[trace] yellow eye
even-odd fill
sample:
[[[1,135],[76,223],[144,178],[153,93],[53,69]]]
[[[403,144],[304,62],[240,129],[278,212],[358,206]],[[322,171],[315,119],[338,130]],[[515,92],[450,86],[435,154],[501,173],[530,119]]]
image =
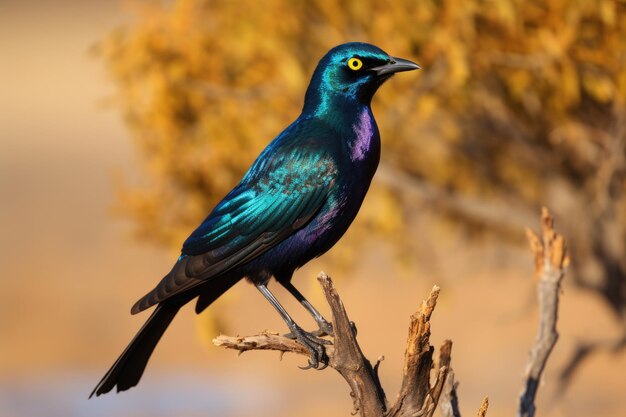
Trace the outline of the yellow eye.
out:
[[[351,70],[356,71],[362,68],[363,64],[361,60],[357,58],[353,57],[354,58],[350,58],[348,62],[348,66]]]

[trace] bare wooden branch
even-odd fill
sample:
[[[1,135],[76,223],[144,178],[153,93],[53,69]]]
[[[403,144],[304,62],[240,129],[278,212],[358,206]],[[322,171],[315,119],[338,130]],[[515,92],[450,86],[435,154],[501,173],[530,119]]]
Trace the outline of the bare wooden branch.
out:
[[[479,417],[485,417],[486,415],[489,404],[488,397],[485,397],[482,402],[477,415]]]
[[[430,318],[436,305],[439,288],[434,286],[428,299],[422,303],[420,310],[411,317],[404,367],[402,388],[394,405],[388,411],[386,397],[378,377],[377,370],[381,358],[373,368],[370,361],[363,355],[342,302],[334,287],[331,279],[322,272],[318,279],[332,312],[332,318],[334,333],[334,343],[325,349],[329,360],[329,366],[338,371],[350,386],[354,403],[353,415],[357,413],[365,417],[428,417],[432,416],[443,393],[447,376],[450,368],[452,341],[445,341],[440,350],[433,384],[430,383],[430,373],[434,366],[432,356],[435,349],[429,344],[430,328]],[[220,336],[212,341],[215,345],[244,352],[250,350],[272,350],[309,356],[308,351],[296,341],[267,331],[257,335],[244,337]]]
[[[318,279],[332,312],[333,329],[335,334],[334,339],[335,353],[331,356],[329,351],[329,364],[341,374],[351,388],[355,403],[355,413],[360,411],[362,416],[382,416],[386,409],[386,401],[384,392],[378,381],[378,377],[375,373],[370,363],[364,356],[356,339],[352,325],[331,279],[324,273],[320,273]]]
[[[237,350],[241,353],[251,350],[272,350],[276,351],[297,353],[303,355],[310,355],[305,347],[296,341],[280,335],[274,332],[265,331],[257,335],[242,337],[235,337],[220,335],[213,340],[214,345]],[[332,354],[334,347],[329,345],[327,353]]]
[[[558,311],[560,284],[569,263],[569,258],[563,236],[556,233],[554,229],[554,220],[546,208],[544,206],[541,217],[541,237],[530,230],[526,230],[532,251],[535,257],[535,275],[538,280],[538,293],[540,313],[540,322],[535,342],[532,348],[527,362],[525,374],[526,378],[524,389],[520,397],[518,413],[518,417],[533,417],[535,413],[535,406],[534,402],[542,374],[550,354],[558,339],[556,327]]]
[[[445,340],[441,346],[439,352],[438,367],[435,381],[426,399],[427,405],[426,407],[422,406],[422,409],[426,408],[428,411],[428,416],[432,416],[443,393],[443,392],[447,378],[451,370],[450,366],[451,360],[452,340]]]
[[[369,360],[364,356],[342,302],[330,278],[322,272],[318,279],[331,310],[334,333],[334,343],[325,347],[329,366],[338,371],[350,386],[354,405],[353,415],[358,413],[364,417],[431,417],[440,402],[443,417],[460,417],[457,392],[458,385],[451,368],[451,341],[447,340],[441,346],[436,363],[433,359],[434,349],[430,342],[430,319],[436,305],[440,289],[436,285],[411,319],[405,356],[401,389],[394,404],[388,408],[386,396],[378,378],[378,370],[382,357],[372,366]],[[533,417],[535,412],[534,402],[542,373],[558,337],[556,329],[560,284],[569,263],[569,259],[564,238],[554,231],[554,221],[545,207],[542,212],[540,236],[527,229],[527,234],[534,256],[535,274],[537,278],[540,309],[540,320],[538,332],[527,362],[525,387],[520,397],[518,417]],[[250,350],[272,350],[309,356],[309,352],[297,341],[266,331],[257,335],[244,337],[220,336],[214,340],[214,344],[243,352]],[[481,417],[487,416],[488,399],[484,398],[477,415]],[[431,370],[434,380],[431,385]]]
[[[459,406],[458,395],[457,391],[458,387],[458,383],[455,379],[455,374],[451,368],[448,373],[439,404],[440,410],[443,417],[461,417]]]
[[[429,343],[430,331],[430,318],[435,307],[440,290],[436,285],[432,290],[428,299],[423,302],[419,311],[411,317],[403,374],[402,386],[395,405],[390,410],[387,416],[414,415],[431,415],[433,410],[428,409],[432,406],[432,400],[427,398],[431,392],[429,376],[433,365],[432,357],[434,349]],[[444,366],[438,371],[437,380],[444,380],[448,367]]]

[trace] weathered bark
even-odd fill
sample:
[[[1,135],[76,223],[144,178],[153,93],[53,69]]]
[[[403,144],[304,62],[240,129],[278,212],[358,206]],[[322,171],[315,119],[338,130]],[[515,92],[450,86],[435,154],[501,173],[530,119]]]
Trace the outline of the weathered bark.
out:
[[[340,298],[330,278],[322,272],[318,278],[332,313],[332,319],[335,336],[333,343],[327,346],[328,365],[338,371],[350,386],[354,405],[353,415],[358,413],[364,417],[432,417],[439,402],[443,417],[461,417],[457,392],[458,383],[451,368],[451,354],[452,342],[446,339],[440,348],[437,360],[433,360],[434,348],[430,343],[430,320],[436,305],[440,289],[435,285],[429,296],[411,318],[404,363],[402,384],[396,400],[390,407],[377,374],[380,358],[373,367],[363,354],[356,338],[353,325],[350,321]],[[527,363],[525,389],[521,395],[518,413],[518,417],[533,417],[535,410],[534,401],[543,370],[558,337],[556,329],[560,284],[569,263],[564,237],[554,231],[553,220],[545,207],[542,212],[540,237],[531,231],[526,231],[535,257],[535,274],[538,279],[538,288],[541,314],[538,333]],[[213,340],[215,345],[237,350],[241,353],[250,350],[272,350],[309,356],[309,352],[304,347],[294,340],[267,331],[256,335],[244,337],[220,336]],[[484,398],[477,415],[485,417],[489,401]]]
[[[433,358],[434,348],[429,344],[430,328],[430,318],[436,305],[439,288],[434,286],[428,298],[411,318],[405,358],[402,387],[394,406],[388,407],[386,396],[378,378],[377,369],[379,362],[373,367],[361,350],[342,302],[330,278],[322,272],[318,279],[332,312],[333,329],[335,334],[333,344],[327,346],[328,365],[338,371],[350,386],[354,403],[353,414],[359,413],[364,417],[387,417],[432,416],[442,392],[450,365],[451,341],[445,341],[440,350],[434,381],[431,386],[430,373],[434,367]],[[244,337],[219,336],[214,340],[214,344],[242,352],[250,350],[274,350],[282,352],[289,352],[309,356],[308,351],[296,341],[273,333],[265,332],[257,335]]]
[[[535,257],[535,276],[538,280],[538,292],[540,315],[540,320],[536,339],[528,359],[525,373],[526,377],[524,389],[520,397],[518,417],[533,417],[535,413],[535,406],[534,402],[542,374],[550,354],[558,339],[558,334],[556,327],[558,316],[560,285],[565,272],[570,262],[563,236],[556,233],[554,229],[554,220],[546,208],[543,208],[541,218],[541,237],[527,228],[527,234],[532,251]]]

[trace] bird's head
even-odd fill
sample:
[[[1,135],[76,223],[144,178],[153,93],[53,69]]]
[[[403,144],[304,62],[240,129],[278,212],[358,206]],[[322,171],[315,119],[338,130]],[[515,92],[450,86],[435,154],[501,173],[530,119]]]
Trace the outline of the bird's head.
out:
[[[380,85],[398,72],[415,70],[421,68],[416,64],[408,60],[391,56],[376,46],[365,43],[352,42],[340,45],[332,49],[321,59],[316,68],[305,97],[305,111],[312,111],[319,114],[329,110],[333,105],[342,104],[352,101],[368,105]]]

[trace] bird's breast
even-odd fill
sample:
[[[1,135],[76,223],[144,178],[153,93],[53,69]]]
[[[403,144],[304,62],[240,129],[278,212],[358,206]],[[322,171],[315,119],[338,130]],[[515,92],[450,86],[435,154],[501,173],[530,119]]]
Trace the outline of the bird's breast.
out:
[[[329,249],[341,238],[355,218],[364,200],[377,167],[380,156],[380,139],[378,129],[370,109],[368,107],[359,110],[351,123],[346,123],[337,132],[337,139],[341,141],[341,150],[337,149],[335,162],[337,169],[336,181],[324,204],[312,219],[281,245],[280,251],[283,255],[277,268],[286,268],[289,260],[295,260],[297,267],[324,253]]]
[[[376,157],[379,152],[379,134],[377,126],[369,107],[362,110],[352,125],[352,136],[348,141],[348,150],[351,161],[355,162],[362,161],[373,156],[372,153],[376,153]]]

